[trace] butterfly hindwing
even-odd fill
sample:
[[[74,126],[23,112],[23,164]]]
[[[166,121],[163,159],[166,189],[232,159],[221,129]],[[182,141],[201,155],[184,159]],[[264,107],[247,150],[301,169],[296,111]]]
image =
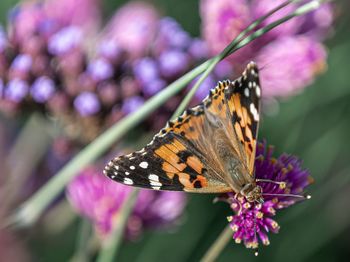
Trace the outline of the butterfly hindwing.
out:
[[[256,137],[258,124],[259,104],[260,94],[256,91],[259,86],[256,64],[250,63],[241,77],[233,82],[227,81],[219,82],[217,86],[210,91],[210,95],[199,105],[186,111],[174,121],[169,121],[166,126],[160,131],[146,147],[141,150],[128,155],[115,158],[105,168],[105,174],[114,180],[129,185],[159,190],[169,190],[208,193],[219,193],[232,191],[231,187],[224,180],[225,173],[219,160],[215,156],[215,137],[210,133],[211,127],[216,125],[225,130],[225,135],[229,137],[239,159],[248,169],[254,164]]]

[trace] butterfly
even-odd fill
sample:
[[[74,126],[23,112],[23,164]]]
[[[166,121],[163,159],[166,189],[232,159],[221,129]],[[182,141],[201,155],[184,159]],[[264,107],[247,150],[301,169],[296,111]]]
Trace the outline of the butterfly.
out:
[[[250,202],[263,202],[261,186],[257,185],[254,172],[254,166],[259,120],[261,89],[259,82],[258,67],[254,62],[250,62],[240,77],[233,81],[226,80],[219,82],[215,88],[211,90],[208,96],[198,105],[185,111],[180,117],[173,121],[169,121],[166,125],[153,139],[149,144],[139,151],[126,155],[117,157],[109,162],[104,169],[104,174],[115,181],[128,185],[156,190],[165,190],[182,191],[198,193],[217,193],[234,192],[243,196]]]

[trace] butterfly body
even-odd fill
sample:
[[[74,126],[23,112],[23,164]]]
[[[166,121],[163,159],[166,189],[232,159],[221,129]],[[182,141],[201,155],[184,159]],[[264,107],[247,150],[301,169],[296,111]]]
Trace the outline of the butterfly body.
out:
[[[146,147],[141,150],[125,156],[115,157],[105,168],[104,173],[113,180],[129,185],[158,190],[169,190],[202,193],[215,193],[234,192],[243,196],[250,202],[262,202],[262,188],[256,184],[254,173],[254,166],[261,92],[259,83],[257,66],[251,61],[241,77],[232,82],[227,80],[219,83],[199,105],[186,111],[174,121],[169,121],[165,127],[160,131]]]

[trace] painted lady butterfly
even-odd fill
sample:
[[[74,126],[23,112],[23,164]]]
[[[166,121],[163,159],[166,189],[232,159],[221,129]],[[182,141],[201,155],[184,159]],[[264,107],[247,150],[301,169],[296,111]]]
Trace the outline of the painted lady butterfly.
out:
[[[125,156],[121,156],[111,160],[104,170],[105,175],[118,182],[128,185],[157,190],[169,190],[202,193],[215,193],[234,192],[242,195],[250,202],[263,202],[262,190],[254,176],[254,166],[259,117],[261,90],[259,84],[258,69],[255,63],[250,62],[247,66],[241,77],[232,82],[227,80],[219,83],[199,105],[187,110],[174,121],[169,121],[165,127],[160,131],[146,147],[141,150]]]

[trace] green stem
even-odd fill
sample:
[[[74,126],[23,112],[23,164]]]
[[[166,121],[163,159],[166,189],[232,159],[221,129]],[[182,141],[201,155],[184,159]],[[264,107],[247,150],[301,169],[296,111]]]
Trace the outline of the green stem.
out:
[[[91,226],[91,222],[84,218],[82,218],[80,224],[80,226],[78,234],[77,243],[75,253],[73,257],[70,261],[73,262],[81,262],[88,261],[89,255],[89,243],[91,236],[92,229]]]
[[[110,262],[114,261],[118,251],[124,235],[126,225],[127,225],[128,218],[132,211],[138,195],[139,189],[137,188],[133,188],[130,194],[119,211],[119,215],[114,225],[115,231],[111,233],[110,238],[103,243],[102,248],[98,257],[97,262]]]
[[[224,230],[223,230],[219,236],[207,251],[203,257],[200,261],[203,262],[210,262],[215,261],[217,257],[218,257],[225,247],[232,237],[233,232],[229,225],[227,225]]]

